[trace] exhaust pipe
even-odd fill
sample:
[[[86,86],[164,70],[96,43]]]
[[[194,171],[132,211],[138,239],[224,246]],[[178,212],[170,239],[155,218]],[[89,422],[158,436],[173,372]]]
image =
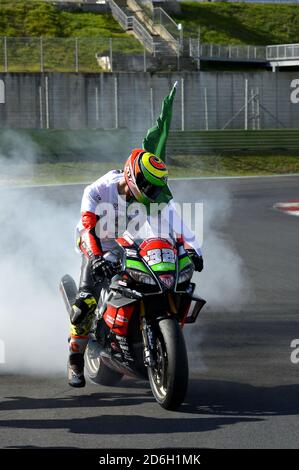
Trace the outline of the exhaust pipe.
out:
[[[72,307],[76,299],[77,292],[77,288],[76,284],[74,280],[70,275],[67,274],[63,276],[59,285],[59,289],[61,293],[68,313],[71,321],[74,314]]]

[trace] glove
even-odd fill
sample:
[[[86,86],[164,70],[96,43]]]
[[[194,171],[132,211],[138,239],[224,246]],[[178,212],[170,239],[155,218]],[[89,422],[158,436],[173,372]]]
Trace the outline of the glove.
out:
[[[187,250],[187,252],[192,261],[194,265],[195,271],[200,272],[202,271],[204,266],[203,262],[203,258],[202,256],[197,254],[195,250]]]
[[[93,278],[95,281],[102,280],[106,278],[110,278],[113,276],[114,270],[113,266],[110,262],[105,260],[103,257],[99,256],[95,256],[91,261],[91,269]]]

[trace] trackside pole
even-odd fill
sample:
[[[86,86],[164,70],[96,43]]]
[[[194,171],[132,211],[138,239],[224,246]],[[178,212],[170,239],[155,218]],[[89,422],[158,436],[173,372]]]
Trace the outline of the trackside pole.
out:
[[[181,109],[182,115],[181,126],[181,130],[184,131],[185,129],[185,97],[184,80],[185,79],[181,78]]]
[[[5,35],[4,40],[4,70],[6,74],[8,71],[8,61],[7,44],[7,38]]]
[[[204,91],[204,95],[205,111],[205,129],[208,130],[209,130],[208,117],[208,110],[207,93],[207,89],[205,86]]]
[[[155,118],[154,117],[154,100],[153,91],[153,87],[151,87],[150,90],[150,111],[151,125],[154,125]]]
[[[96,121],[99,121],[99,102],[98,91],[98,87],[95,87],[95,99],[96,111],[95,109],[96,113]]]
[[[49,129],[49,91],[48,82],[48,78],[46,75],[45,80],[45,85],[46,103],[46,129]]]
[[[245,79],[245,106],[244,111],[245,119],[244,126],[245,130],[248,130],[248,79]]]
[[[118,109],[118,81],[116,76],[114,79],[114,93],[115,111],[115,129],[118,129],[119,124]]]

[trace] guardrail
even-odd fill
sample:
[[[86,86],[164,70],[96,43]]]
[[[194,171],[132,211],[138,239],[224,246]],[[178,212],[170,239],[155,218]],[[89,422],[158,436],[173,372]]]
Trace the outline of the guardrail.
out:
[[[280,60],[295,59],[299,59],[299,44],[285,44],[283,45],[271,45],[266,47],[266,54],[267,60]]]
[[[267,54],[267,46],[253,46],[239,45],[233,46],[229,45],[205,44],[201,44],[198,39],[189,38],[189,55],[194,58],[199,58],[203,57],[208,58],[247,60],[266,60]]]
[[[135,34],[140,41],[149,52],[154,53],[155,49],[153,38],[140,22],[133,16],[129,16],[118,6],[114,0],[108,0],[111,10],[112,14],[116,21],[122,26],[125,31],[131,29]]]
[[[152,53],[155,54],[155,45],[152,37],[139,21],[134,17],[132,17],[132,28],[135,34],[147,50]]]
[[[169,156],[174,155],[183,155],[218,154],[222,154],[235,152],[247,154],[258,152],[298,152],[299,148],[299,134],[297,129],[273,129],[268,130],[219,130],[197,131],[170,131],[167,146],[167,152]]]
[[[161,8],[150,8],[141,0],[128,0],[127,5],[133,11],[136,16],[146,28],[153,36],[155,55],[164,56],[173,55],[174,52],[178,56],[181,50],[180,37],[178,33],[178,26],[166,12]],[[157,39],[158,35],[161,38]]]
[[[143,141],[144,133],[131,132],[127,129],[117,130],[85,129],[72,130],[20,129],[14,129],[17,133],[28,141],[34,142],[39,150],[37,157],[37,163],[75,161],[85,161],[88,154],[88,160],[99,162],[99,155],[105,155],[107,161],[119,163],[128,150]],[[299,135],[297,129],[288,129],[282,130],[275,129],[269,130],[242,131],[238,130],[230,131],[200,131],[192,132],[170,131],[167,143],[167,154],[169,164],[171,158],[178,155],[193,156],[220,154],[228,155],[273,154],[297,154],[299,149]],[[0,152],[5,153],[3,142],[6,129],[0,129]],[[113,146],[107,147],[106,141],[113,142]],[[185,161],[181,160],[181,166]]]
[[[153,8],[153,22],[156,27],[158,26],[163,29],[166,34],[167,39],[170,44],[172,48],[176,50],[177,54],[179,54],[183,47],[183,30],[181,24],[179,30],[179,26],[161,7]]]
[[[126,30],[130,28],[131,26],[132,21],[132,17],[128,17],[122,9],[112,0],[108,0],[109,5],[111,9],[112,15],[117,22]]]
[[[181,41],[182,37],[181,36],[179,28],[178,30],[178,25],[161,7],[157,7],[153,9],[153,18],[154,24],[162,26],[172,37],[174,40]]]
[[[287,44],[263,46],[235,45],[236,46],[227,45],[207,44],[203,44],[196,38],[189,38],[189,55],[194,58],[198,59],[202,58],[240,60],[256,60],[265,61],[278,60],[299,59],[299,44]]]

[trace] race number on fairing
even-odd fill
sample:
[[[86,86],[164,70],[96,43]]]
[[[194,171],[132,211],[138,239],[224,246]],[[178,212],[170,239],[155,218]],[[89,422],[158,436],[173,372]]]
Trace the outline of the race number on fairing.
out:
[[[173,250],[171,249],[161,248],[163,249],[152,249],[147,251],[147,255],[144,258],[149,265],[150,266],[158,264],[162,262],[169,263],[175,263],[175,254]]]

